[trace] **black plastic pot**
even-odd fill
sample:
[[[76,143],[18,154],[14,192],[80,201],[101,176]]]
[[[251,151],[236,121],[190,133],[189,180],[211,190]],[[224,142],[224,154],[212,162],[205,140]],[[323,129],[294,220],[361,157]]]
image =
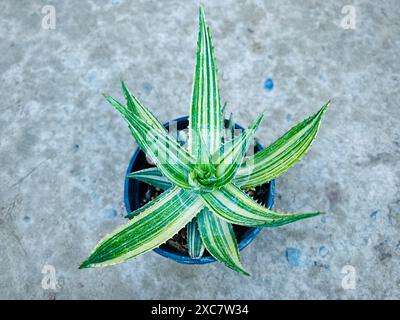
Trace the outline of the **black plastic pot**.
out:
[[[204,264],[213,262],[216,260],[206,252],[201,259],[192,259],[189,255],[185,255],[173,247],[163,243],[159,248],[154,249],[155,252],[163,256],[171,259],[179,263],[186,264]],[[145,183],[137,180],[126,177],[125,179],[124,200],[126,209],[128,213],[132,212],[140,207],[139,197],[141,188],[145,187]],[[131,173],[148,167],[145,154],[138,148],[134,153],[129,164],[127,171],[127,175]],[[237,240],[240,251],[252,242],[261,230],[261,228],[248,228]],[[273,180],[265,184],[265,206],[270,209],[272,208],[274,201],[275,182]],[[174,120],[177,124],[177,130],[182,130],[188,128],[188,116],[184,117],[181,117]],[[256,143],[255,148],[255,153],[263,149],[263,145]],[[235,129],[244,129],[239,125],[235,124]],[[169,122],[163,125],[168,129],[169,127]]]

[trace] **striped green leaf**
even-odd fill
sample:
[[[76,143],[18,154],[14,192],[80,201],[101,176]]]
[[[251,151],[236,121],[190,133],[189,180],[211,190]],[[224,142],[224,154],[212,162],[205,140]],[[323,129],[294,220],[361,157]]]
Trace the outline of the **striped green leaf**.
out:
[[[162,190],[166,190],[172,187],[173,185],[161,172],[157,167],[153,167],[153,168],[144,169],[139,171],[133,172],[127,175],[128,178],[132,178],[146,183],[155,187],[157,187],[161,189]]]
[[[222,122],[225,118],[225,114],[227,105],[227,101],[225,101],[225,102],[221,108],[221,112]]]
[[[235,135],[235,125],[233,119],[233,115],[234,114],[230,113],[230,116],[228,120],[227,126],[226,126],[230,139],[234,139]]]
[[[151,111],[140,103],[136,98],[128,89],[123,81],[121,79],[121,83],[123,90],[127,103],[127,107],[136,115],[141,119],[156,128],[162,131],[167,131],[164,127],[158,120],[151,112]]]
[[[176,234],[181,229],[202,209],[203,205],[202,201],[193,193],[176,187],[165,192],[153,201],[133,213],[134,218],[108,235],[102,240],[98,244],[88,258],[81,264],[80,268],[97,267],[111,265],[120,263],[156,248]]]
[[[200,162],[204,157],[201,153],[207,153],[212,154],[220,147],[223,127],[223,122],[220,103],[219,86],[217,76],[217,70],[210,32],[205,20],[203,9],[200,6],[199,17],[199,29],[196,56],[196,64],[193,85],[192,99],[189,122],[189,152]],[[202,138],[205,142],[206,148],[202,148]]]
[[[269,181],[283,173],[299,161],[306,153],[310,148],[317,134],[324,114],[329,106],[329,101],[317,113],[298,124],[267,148],[248,158],[246,162],[240,167],[235,178],[235,182],[242,187],[248,188],[263,184]]]
[[[309,213],[293,213],[285,214],[272,211],[257,203],[238,187],[231,183],[222,188],[211,192],[201,194],[202,199],[205,201],[206,206],[210,209],[217,215],[228,222],[235,224],[252,227],[274,227],[284,225],[299,220],[316,216],[321,214],[321,212]]]
[[[173,186],[166,177],[164,177],[160,171],[156,168],[149,168],[132,173],[128,175],[129,178],[133,178],[149,184],[162,190],[167,190]],[[188,249],[190,257],[194,259],[198,259],[202,257],[204,251],[204,247],[198,230],[196,217],[190,222],[186,226],[187,233],[187,237]],[[131,213],[128,217],[132,217]]]
[[[190,257],[194,259],[198,259],[202,257],[205,248],[201,239],[200,234],[198,228],[198,224],[196,216],[192,221],[188,223],[186,227],[187,233],[187,239],[188,249]]]
[[[191,168],[191,164],[194,160],[187,151],[180,146],[169,134],[153,127],[140,119],[132,112],[118,103],[113,105],[122,115],[126,120],[136,141],[145,154],[151,158],[155,165],[159,168],[163,175],[167,177],[173,184],[182,188],[189,189],[188,179]]]
[[[216,165],[216,170],[215,174],[217,178],[215,185],[216,187],[220,187],[228,183],[235,175],[245,156],[247,148],[252,141],[254,134],[263,118],[264,114],[261,114],[251,126],[245,132],[238,137],[224,144],[214,155]]]
[[[244,269],[240,261],[240,256],[234,232],[231,224],[219,218],[206,208],[204,208],[197,216],[200,234],[204,244],[209,253],[217,260],[223,263],[230,268],[245,275],[249,275]]]
[[[160,171],[156,168],[149,168],[135,172],[128,175],[129,178],[133,178],[142,181],[151,185],[159,188],[163,190],[167,190],[173,186],[168,179],[164,177]],[[198,230],[197,221],[194,217],[193,220],[187,224],[186,228],[187,232],[187,239],[188,249],[190,257],[194,259],[198,259],[202,257],[204,251],[204,247]],[[132,214],[127,216],[132,218]]]
[[[222,140],[222,144],[223,144],[227,145],[227,141],[228,142],[235,138],[235,124],[233,120],[233,115],[231,112],[230,115],[227,121],[225,122],[224,133]],[[223,118],[225,119],[225,115]]]

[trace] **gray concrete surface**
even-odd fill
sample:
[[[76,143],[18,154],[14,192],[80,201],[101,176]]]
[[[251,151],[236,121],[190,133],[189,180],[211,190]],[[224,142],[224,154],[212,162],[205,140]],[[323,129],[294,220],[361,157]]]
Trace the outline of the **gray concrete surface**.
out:
[[[134,92],[164,121],[187,113],[190,99],[197,28],[197,1],[0,1],[0,89],[1,95],[0,114],[0,298],[13,299],[118,299],[194,298],[221,299],[335,299],[400,298],[400,165],[399,53],[400,45],[400,1],[335,1],[205,1],[205,10],[213,34],[220,73],[222,98],[244,126],[262,111],[266,110],[266,120],[257,135],[267,145],[293,125],[314,112],[330,98],[334,99],[315,144],[304,160],[277,180],[276,208],[283,211],[323,210],[329,213],[324,217],[265,231],[242,254],[244,264],[253,275],[248,279],[216,263],[202,266],[179,265],[152,252],[122,265],[100,269],[78,270],[78,265],[101,237],[124,221],[123,184],[126,167],[136,146],[124,122],[100,95],[103,91],[122,98],[118,79],[123,78]],[[56,30],[43,30],[41,8],[47,4],[54,5],[56,12]],[[356,29],[343,29],[341,9],[351,3],[356,11]],[[42,288],[44,265],[54,266],[57,280],[56,290]],[[345,270],[356,271],[355,290],[342,285]],[[270,77],[275,84],[272,90],[264,90],[264,81]]]

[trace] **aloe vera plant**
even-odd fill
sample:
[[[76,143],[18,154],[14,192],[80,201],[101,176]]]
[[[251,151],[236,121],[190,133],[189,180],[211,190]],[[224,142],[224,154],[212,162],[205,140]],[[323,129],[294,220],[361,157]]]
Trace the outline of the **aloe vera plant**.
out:
[[[268,147],[253,155],[247,152],[263,116],[259,116],[249,128],[239,135],[227,139],[225,134],[224,111],[220,104],[219,86],[213,48],[209,29],[205,20],[203,9],[199,9],[199,28],[191,105],[189,115],[188,139],[184,144],[172,136],[145,106],[132,95],[122,81],[122,86],[126,101],[126,106],[109,96],[104,96],[125,119],[132,134],[139,146],[157,167],[134,172],[129,176],[165,190],[161,195],[128,215],[130,221],[115,230],[100,241],[86,260],[81,264],[80,268],[107,266],[123,262],[160,246],[186,226],[189,255],[195,259],[201,257],[205,249],[216,259],[235,271],[248,275],[241,264],[237,241],[234,234],[232,224],[250,227],[275,227],[321,214],[321,212],[301,213],[282,213],[271,211],[253,200],[245,191],[270,181],[280,175],[302,158],[314,141],[324,114],[328,107],[329,101],[316,113],[294,127]],[[232,119],[227,128],[233,131]]]

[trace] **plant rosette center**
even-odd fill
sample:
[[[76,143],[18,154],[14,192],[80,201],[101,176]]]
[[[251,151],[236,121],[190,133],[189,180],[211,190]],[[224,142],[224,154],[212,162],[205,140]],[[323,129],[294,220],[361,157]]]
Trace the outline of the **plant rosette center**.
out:
[[[189,185],[195,189],[208,192],[209,191],[215,190],[216,186],[215,185],[218,180],[216,173],[215,166],[208,164],[196,164],[193,168],[189,175]]]

